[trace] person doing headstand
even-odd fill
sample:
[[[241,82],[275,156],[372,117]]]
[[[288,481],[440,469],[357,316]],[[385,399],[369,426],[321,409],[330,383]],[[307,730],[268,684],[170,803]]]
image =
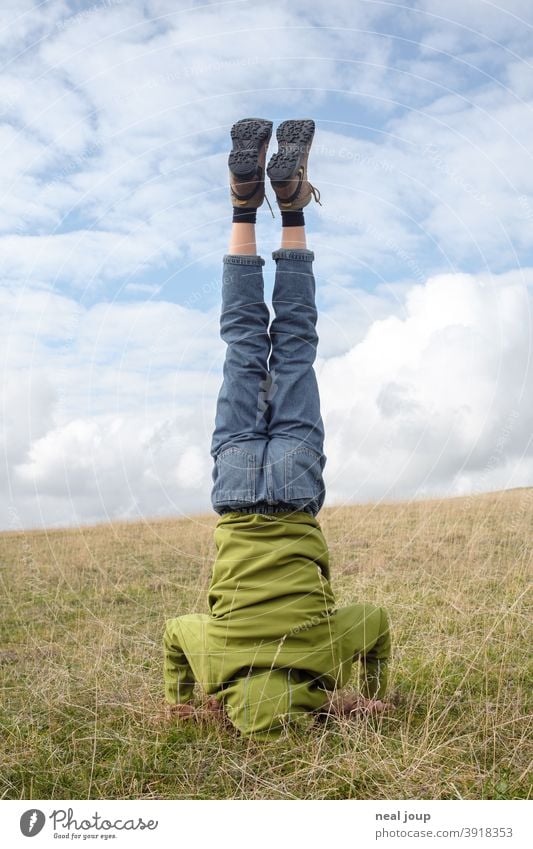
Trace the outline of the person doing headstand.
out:
[[[211,447],[213,462],[212,506],[219,517],[215,530],[216,557],[208,593],[209,614],[190,614],[167,620],[163,639],[165,698],[178,718],[196,715],[192,701],[195,682],[211,697],[206,705],[245,735],[263,739],[276,737],[303,716],[383,711],[391,644],[388,618],[385,609],[366,602],[337,608],[331,586],[328,548],[316,516],[324,502],[324,431],[314,364],[317,348],[314,253],[307,248],[303,208],[314,198],[320,204],[320,194],[307,178],[308,159],[315,128],[313,120],[286,120],[277,129],[278,151],[271,156],[267,169],[282,217],[282,246],[271,255],[276,264],[272,324],[264,299],[263,258],[257,254],[255,234],[256,210],[264,201],[266,152],[272,132],[272,121],[248,117],[231,127],[233,146],[228,159],[233,219],[229,251],[223,258],[221,336],[227,346]],[[362,694],[353,698],[342,693],[357,659],[362,663]]]

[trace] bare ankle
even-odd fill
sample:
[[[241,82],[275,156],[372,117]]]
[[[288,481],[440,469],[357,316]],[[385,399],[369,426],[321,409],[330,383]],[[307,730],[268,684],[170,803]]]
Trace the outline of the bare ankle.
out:
[[[232,226],[231,235],[228,250],[228,254],[249,255],[257,255],[257,251],[255,231],[255,224],[233,223]]]
[[[283,227],[281,233],[281,248],[292,249],[307,249],[306,239],[305,226],[300,227],[296,226],[297,227]]]

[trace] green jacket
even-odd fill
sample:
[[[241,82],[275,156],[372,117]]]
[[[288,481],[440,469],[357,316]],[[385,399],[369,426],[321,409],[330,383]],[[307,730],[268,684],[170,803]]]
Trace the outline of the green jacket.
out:
[[[386,630],[381,609],[368,605],[353,605],[336,611],[335,598],[331,587],[328,549],[318,521],[306,512],[270,515],[235,513],[220,516],[215,529],[216,558],[208,594],[209,614],[191,614],[168,620],[164,639],[165,657],[164,673],[166,697],[169,702],[185,702],[191,698],[195,680],[209,693],[223,700],[229,719],[242,733],[262,737],[278,736],[286,724],[323,705],[327,698],[327,691],[344,685],[350,676],[353,660],[357,654],[365,651]],[[381,664],[385,672],[385,654],[382,650]]]

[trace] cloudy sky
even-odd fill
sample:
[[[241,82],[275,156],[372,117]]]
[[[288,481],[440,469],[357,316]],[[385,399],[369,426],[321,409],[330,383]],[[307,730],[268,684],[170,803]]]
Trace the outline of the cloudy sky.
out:
[[[328,504],[473,493],[533,484],[533,368],[531,363],[533,271],[533,7],[529,0],[327,0],[224,0],[104,0],[98,2],[3,0],[0,9],[0,167],[2,175],[0,214],[0,354],[2,405],[0,428],[0,516],[2,529],[65,526],[122,518],[189,515],[210,510],[211,462],[209,447],[224,352],[218,333],[220,279],[231,214],[227,177],[230,126],[241,117],[314,117],[317,126],[309,174],[324,205],[309,205],[306,215],[318,289],[320,347],[317,366],[326,430]],[[265,203],[258,215],[258,250],[264,258],[267,297],[273,284],[272,251],[279,246],[280,214],[273,220]]]

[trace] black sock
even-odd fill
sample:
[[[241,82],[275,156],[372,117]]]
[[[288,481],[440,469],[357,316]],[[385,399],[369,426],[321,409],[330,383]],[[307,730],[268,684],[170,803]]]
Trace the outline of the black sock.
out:
[[[299,209],[293,210],[286,210],[288,211],[281,210],[282,223],[282,227],[299,226],[304,226],[305,224],[303,208]]]
[[[256,224],[256,218],[257,208],[245,208],[233,207],[233,216],[232,221],[235,223],[245,223]]]

